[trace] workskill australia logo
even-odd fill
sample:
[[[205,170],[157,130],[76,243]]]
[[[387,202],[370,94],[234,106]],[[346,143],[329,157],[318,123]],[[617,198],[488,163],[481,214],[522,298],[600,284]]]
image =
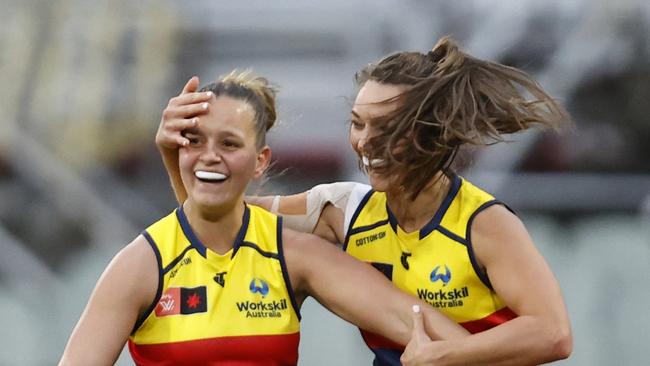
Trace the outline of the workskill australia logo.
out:
[[[155,312],[156,316],[159,317],[174,315],[186,315],[207,312],[207,302],[206,285],[193,288],[175,287],[166,289],[162,295],[156,307]]]
[[[250,283],[249,288],[251,293],[256,294],[254,293],[258,293],[263,297],[261,298],[265,298],[269,292],[269,288],[268,284],[264,280],[256,278],[253,278]]]
[[[439,266],[434,267],[429,276],[430,282],[434,284],[442,283],[442,287],[446,287],[443,289],[431,290],[427,288],[418,288],[416,291],[419,298],[437,308],[448,308],[462,306],[464,305],[463,299],[467,298],[469,295],[469,291],[467,286],[463,286],[462,288],[446,288],[452,277],[452,272],[448,266],[444,264],[444,271],[442,270],[440,264]]]
[[[253,278],[248,286],[250,292],[254,295],[260,295],[262,300],[254,301],[244,301],[236,302],[237,309],[240,313],[244,314],[246,318],[280,318],[283,311],[288,309],[287,299],[285,298],[278,300],[264,300],[270,292],[270,286],[266,281],[260,278]]]
[[[447,285],[451,279],[451,272],[447,265],[445,265],[445,273],[439,272],[440,266],[436,266],[432,271],[430,275],[430,278],[431,282],[441,281],[443,283],[443,287]]]

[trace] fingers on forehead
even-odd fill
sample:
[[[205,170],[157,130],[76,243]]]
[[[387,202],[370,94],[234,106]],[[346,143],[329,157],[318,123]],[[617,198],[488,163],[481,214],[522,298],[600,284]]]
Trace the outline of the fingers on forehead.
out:
[[[182,105],[202,102],[207,101],[211,98],[212,94],[211,92],[194,92],[190,93],[187,93],[177,96],[172,99],[175,105]]]

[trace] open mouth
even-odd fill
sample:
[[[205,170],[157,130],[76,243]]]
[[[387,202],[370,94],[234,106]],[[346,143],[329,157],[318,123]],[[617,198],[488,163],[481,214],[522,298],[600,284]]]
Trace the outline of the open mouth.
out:
[[[227,176],[221,173],[216,172],[204,171],[199,170],[195,172],[195,177],[202,182],[211,183],[218,183],[222,182],[228,178]]]
[[[364,167],[372,169],[375,168],[380,168],[386,165],[384,159],[370,159],[366,156],[362,156],[362,162],[364,166]]]

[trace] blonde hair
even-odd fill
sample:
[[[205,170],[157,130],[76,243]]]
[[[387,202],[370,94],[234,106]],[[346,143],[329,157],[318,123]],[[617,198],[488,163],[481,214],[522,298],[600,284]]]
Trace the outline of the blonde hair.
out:
[[[277,115],[275,101],[277,90],[275,86],[271,85],[267,79],[256,74],[252,70],[248,69],[242,71],[235,69],[228,74],[220,77],[217,81],[207,85],[200,89],[201,92],[212,91],[216,97],[223,95],[236,99],[244,101],[252,107],[255,113],[256,141],[258,149],[266,145],[266,132],[272,128],[276,121]]]

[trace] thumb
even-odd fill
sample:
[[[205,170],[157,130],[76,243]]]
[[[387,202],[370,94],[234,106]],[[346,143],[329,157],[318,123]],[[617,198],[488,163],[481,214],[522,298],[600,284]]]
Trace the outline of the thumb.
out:
[[[198,89],[199,83],[199,78],[196,76],[192,76],[188,81],[183,88],[181,94],[185,94],[187,93],[194,92]]]
[[[425,330],[423,314],[422,315],[421,309],[419,305],[413,305],[412,322],[413,320],[412,335],[412,339],[415,339],[425,341],[430,341],[430,337],[428,335]]]

